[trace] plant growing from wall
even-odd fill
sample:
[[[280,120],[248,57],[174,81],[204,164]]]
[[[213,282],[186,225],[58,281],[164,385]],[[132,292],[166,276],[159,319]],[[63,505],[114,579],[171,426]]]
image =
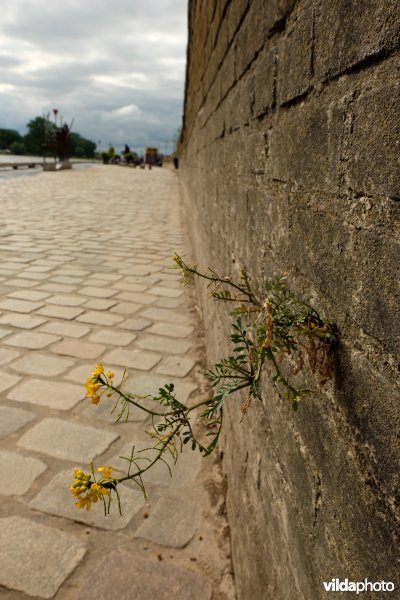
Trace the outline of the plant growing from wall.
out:
[[[77,501],[77,507],[89,510],[92,504],[102,499],[107,515],[114,494],[120,507],[118,485],[132,479],[146,495],[143,475],[161,460],[172,475],[171,466],[175,464],[184,445],[189,445],[193,451],[198,450],[204,456],[209,455],[217,445],[223,425],[224,407],[229,397],[237,391],[246,389],[247,393],[241,409],[242,415],[246,414],[253,399],[260,399],[260,378],[265,365],[280,395],[290,402],[296,412],[300,402],[312,390],[295,384],[283,369],[283,357],[289,357],[295,366],[294,375],[302,370],[307,358],[309,367],[322,385],[333,373],[332,346],[336,338],[334,326],[326,323],[314,308],[290,291],[285,277],[276,275],[265,282],[261,297],[254,292],[247,272],[243,270],[237,283],[229,277],[222,277],[210,268],[207,272],[200,272],[196,266],[188,266],[179,255],[174,255],[175,268],[180,271],[183,284],[189,284],[196,277],[207,281],[212,299],[232,305],[232,331],[231,335],[232,353],[219,361],[205,373],[214,393],[189,407],[179,401],[173,384],[165,384],[156,396],[129,393],[123,390],[124,377],[117,386],[112,372],[105,372],[102,365],[97,365],[86,383],[87,396],[93,404],[98,404],[103,395],[114,400],[112,411],[117,414],[117,421],[128,418],[130,410],[141,410],[151,416],[152,426],[147,433],[152,441],[148,448],[137,452],[133,445],[131,455],[125,458],[128,467],[126,475],[115,477],[111,466],[99,466],[97,478],[93,465],[90,474],[76,468],[71,490]],[[198,435],[194,423],[198,414],[206,428],[204,437]]]

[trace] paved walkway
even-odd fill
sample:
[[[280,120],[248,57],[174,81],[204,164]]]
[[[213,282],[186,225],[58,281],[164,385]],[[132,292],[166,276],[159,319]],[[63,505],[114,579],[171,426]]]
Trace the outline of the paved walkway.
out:
[[[105,518],[100,504],[89,511],[76,509],[69,489],[73,467],[86,467],[91,458],[98,465],[124,466],[119,456],[130,453],[131,444],[145,441],[143,416],[131,411],[129,423],[115,424],[104,397],[97,407],[85,400],[83,384],[98,361],[119,375],[127,366],[129,375],[125,389],[154,393],[162,383],[176,382],[181,397],[190,402],[200,398],[202,349],[191,292],[180,289],[176,274],[165,269],[174,250],[185,252],[180,210],[178,176],[168,168],[145,170],[109,166],[0,181],[0,599],[56,598],[60,600],[145,600],[178,598],[182,600],[224,600],[233,598],[226,524],[223,515],[223,484],[214,458],[203,459],[189,450],[180,457],[171,480],[165,468],[150,472],[147,479],[149,498],[147,503],[132,482],[123,488],[123,517],[114,512]]]

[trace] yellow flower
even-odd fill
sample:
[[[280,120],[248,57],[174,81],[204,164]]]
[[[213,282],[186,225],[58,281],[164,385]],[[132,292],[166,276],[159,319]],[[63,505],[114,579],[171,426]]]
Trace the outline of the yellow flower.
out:
[[[107,378],[112,379],[113,379],[115,375],[114,372],[110,371],[109,370],[106,374]]]
[[[73,471],[74,477],[74,481],[70,488],[71,493],[78,500],[75,504],[77,508],[86,508],[89,512],[92,503],[97,503],[98,499],[111,493],[103,486],[91,480],[91,475],[83,472],[81,469],[77,468]],[[105,471],[105,478],[109,477],[111,471],[111,467],[104,467]]]
[[[95,369],[92,373],[93,376],[96,377],[97,377],[103,374],[104,372],[104,368],[102,364],[100,363],[96,365]]]
[[[86,498],[80,498],[76,504],[77,508],[83,508],[87,507],[86,508],[89,512],[91,508],[91,499],[88,497],[84,497]]]
[[[96,483],[92,483],[88,497],[89,497],[91,502],[96,503],[100,497],[105,495],[109,495],[109,491],[104,487]]]
[[[98,403],[100,399],[100,395],[96,394],[101,386],[101,384],[97,382],[94,382],[92,378],[88,378],[85,385],[86,389],[86,396],[90,399],[93,404],[98,404]]]
[[[113,468],[109,466],[105,466],[103,467],[98,467],[97,470],[98,472],[102,472],[103,474],[103,479],[105,480],[109,480],[111,477],[112,469]]]

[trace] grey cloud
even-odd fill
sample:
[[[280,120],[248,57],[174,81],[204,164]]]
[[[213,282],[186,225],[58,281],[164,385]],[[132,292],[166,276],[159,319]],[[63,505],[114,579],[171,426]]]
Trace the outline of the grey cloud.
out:
[[[3,74],[0,83],[0,126],[19,127],[37,114],[57,106],[68,121],[75,116],[75,130],[97,142],[101,138],[103,147],[111,142],[117,145],[125,142],[138,145],[171,142],[181,121],[185,62],[186,30],[186,2],[182,0],[153,0],[147,3],[122,0],[112,4],[107,0],[93,0],[84,4],[77,0],[66,0],[62,3],[51,3],[46,0],[5,0],[5,17],[0,24],[0,66]]]

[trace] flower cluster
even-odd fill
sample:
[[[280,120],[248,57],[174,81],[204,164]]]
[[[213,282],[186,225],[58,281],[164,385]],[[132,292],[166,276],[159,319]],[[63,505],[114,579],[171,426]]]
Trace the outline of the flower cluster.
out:
[[[112,385],[114,376],[114,372],[108,371],[105,375],[103,366],[100,362],[95,368],[91,375],[87,380],[85,385],[86,389],[86,396],[90,399],[91,403],[96,405],[99,403],[101,394],[99,392],[100,388],[106,383]],[[101,377],[105,377],[105,380]]]
[[[102,481],[106,481],[110,480],[112,471],[111,467],[104,466],[97,469],[100,472],[102,472],[102,479],[98,484],[96,481],[92,481],[92,478],[90,474],[84,472],[78,468],[74,470],[74,481],[70,488],[73,496],[77,498],[76,506],[79,508],[86,508],[89,512],[92,503],[96,503],[100,498],[104,500],[104,496],[110,496],[110,491],[102,485]]]

